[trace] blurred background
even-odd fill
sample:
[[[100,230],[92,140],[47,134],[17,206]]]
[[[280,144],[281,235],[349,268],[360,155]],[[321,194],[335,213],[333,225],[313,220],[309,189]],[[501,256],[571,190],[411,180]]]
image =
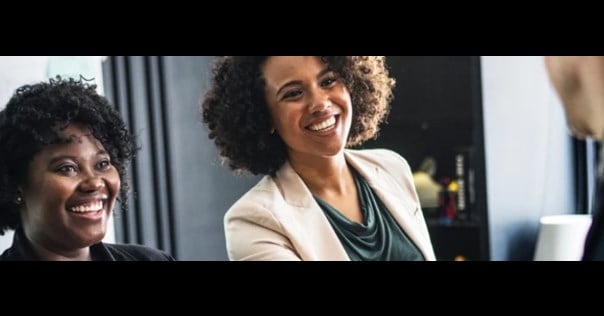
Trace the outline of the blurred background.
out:
[[[408,160],[411,165],[438,260],[533,260],[540,218],[548,215],[586,214],[589,207],[596,144],[573,139],[568,132],[559,99],[548,81],[542,56],[387,56],[387,62],[397,82],[391,113],[378,138],[362,145],[366,148],[384,147],[395,150]],[[208,85],[213,56],[0,56],[0,108],[3,108],[16,88],[24,84],[38,82],[57,75],[94,78],[99,90],[115,104],[142,147],[129,171],[134,191],[129,212],[116,216],[107,241],[143,244],[165,250],[180,260],[227,260],[222,219],[227,208],[261,178],[248,175],[237,175],[221,164],[215,148],[199,119],[198,104]],[[0,236],[0,251],[10,246],[11,235]]]

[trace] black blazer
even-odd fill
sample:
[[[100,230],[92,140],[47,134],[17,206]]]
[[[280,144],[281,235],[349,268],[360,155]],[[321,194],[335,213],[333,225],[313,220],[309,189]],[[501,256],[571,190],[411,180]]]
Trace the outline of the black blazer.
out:
[[[594,198],[592,206],[592,225],[587,235],[586,240],[583,257],[583,261],[600,261],[604,260],[604,155],[604,147],[602,147],[601,155],[597,170],[596,183]]]
[[[93,261],[175,261],[173,257],[163,251],[139,245],[121,244],[109,244],[101,242],[91,246],[90,249]],[[39,261],[25,236],[22,229],[18,228],[15,232],[13,240],[12,246],[4,251],[0,257],[0,261]]]

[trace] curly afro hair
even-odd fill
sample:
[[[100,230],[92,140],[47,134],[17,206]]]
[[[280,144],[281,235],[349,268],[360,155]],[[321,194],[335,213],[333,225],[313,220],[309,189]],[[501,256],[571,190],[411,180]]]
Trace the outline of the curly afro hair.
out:
[[[118,171],[121,182],[120,199],[122,210],[127,206],[126,200],[129,187],[126,178],[126,166],[137,149],[133,137],[128,131],[118,112],[111,106],[107,99],[96,92],[96,85],[86,83],[82,78],[77,81],[71,78],[66,81],[57,75],[56,79],[32,85],[26,85],[18,88],[0,115],[0,235],[5,233],[7,229],[16,229],[21,223],[19,207],[15,202],[18,186],[25,181],[29,164],[35,155],[48,145],[66,141],[57,134],[71,123],[79,123],[88,127],[109,153],[112,163]]]
[[[228,163],[231,168],[238,171],[247,171],[253,174],[266,174],[273,175],[287,159],[286,147],[279,135],[270,133],[271,125],[270,115],[264,95],[265,82],[261,72],[261,68],[269,56],[225,56],[217,59],[214,68],[212,84],[200,107],[203,121],[209,131],[209,138],[214,140],[220,154]],[[390,102],[393,97],[392,90],[396,82],[389,75],[384,56],[321,56],[322,61],[341,77],[351,95],[353,114],[351,127],[346,146],[357,146],[369,139],[377,137],[379,130],[379,124],[385,120],[390,110]]]

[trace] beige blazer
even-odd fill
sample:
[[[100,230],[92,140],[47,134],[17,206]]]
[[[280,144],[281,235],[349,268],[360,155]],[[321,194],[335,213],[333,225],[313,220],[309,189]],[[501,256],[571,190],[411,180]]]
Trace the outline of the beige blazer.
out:
[[[229,209],[224,218],[227,252],[230,260],[350,260],[331,225],[305,184],[287,161],[277,172],[275,177],[266,176],[243,196]],[[427,260],[435,260],[434,254],[426,224],[422,213],[409,166],[405,159],[393,151],[381,149],[369,150],[345,150],[345,157],[349,165],[359,172],[368,183],[409,237],[419,249]]]

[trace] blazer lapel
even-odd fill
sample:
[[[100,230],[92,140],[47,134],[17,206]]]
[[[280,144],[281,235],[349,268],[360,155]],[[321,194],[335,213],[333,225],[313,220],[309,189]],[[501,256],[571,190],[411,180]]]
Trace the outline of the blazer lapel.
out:
[[[276,183],[286,203],[291,209],[276,214],[297,251],[303,260],[333,260],[346,261],[350,259],[322,210],[298,174],[294,171],[288,161],[281,168],[276,174]],[[427,260],[435,260],[429,236],[422,223],[414,214],[419,211],[419,203],[410,198],[415,193],[401,194],[401,186],[393,179],[378,168],[377,164],[369,162],[362,158],[355,156],[354,152],[345,150],[346,161],[362,175],[408,236],[415,244]]]
[[[280,212],[282,215],[280,219],[284,229],[290,233],[290,238],[296,250],[303,260],[319,260],[342,261],[350,260],[346,252],[322,210],[315,200],[303,181],[287,161],[276,174],[276,183],[285,201],[292,209],[285,212]]]

